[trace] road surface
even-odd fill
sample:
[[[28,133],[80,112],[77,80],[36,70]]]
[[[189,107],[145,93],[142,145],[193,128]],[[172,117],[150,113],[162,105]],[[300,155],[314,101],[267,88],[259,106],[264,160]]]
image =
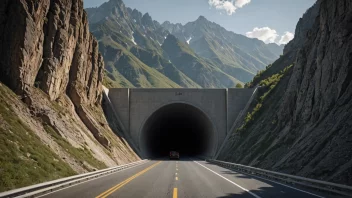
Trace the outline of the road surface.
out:
[[[310,198],[323,197],[307,191],[294,188],[270,181],[239,173],[199,160],[182,160],[176,161],[163,160],[157,161],[152,161],[102,177],[45,195],[40,197],[51,198],[60,198],[65,197],[70,198],[76,198],[80,197],[89,198],[121,197],[132,198],[146,197],[151,198],[167,198],[210,197],[225,198],[229,197],[250,198],[271,198],[275,197],[294,198]]]

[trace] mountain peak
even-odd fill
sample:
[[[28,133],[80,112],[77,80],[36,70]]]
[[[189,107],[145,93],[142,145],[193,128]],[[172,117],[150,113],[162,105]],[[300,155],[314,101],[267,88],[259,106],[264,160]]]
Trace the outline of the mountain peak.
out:
[[[162,46],[163,50],[164,49],[171,59],[171,60],[176,57],[179,57],[180,54],[187,54],[194,57],[196,56],[193,50],[186,44],[177,39],[174,35],[170,34],[169,34],[165,40]]]
[[[145,17],[151,18],[150,14],[147,12],[142,16]]]
[[[151,16],[150,16],[148,12],[144,14],[142,18],[142,23],[145,25],[150,26],[154,26],[154,23]]]
[[[150,16],[148,12],[144,14],[142,18],[144,18],[141,20],[148,21],[152,21],[152,17]]]
[[[171,22],[169,21],[164,21],[162,25],[171,25]]]
[[[200,15],[196,21],[205,22],[203,21],[208,21],[205,17],[201,15],[201,17]]]
[[[119,6],[124,5],[124,4],[122,0],[111,0],[107,3],[111,6]]]

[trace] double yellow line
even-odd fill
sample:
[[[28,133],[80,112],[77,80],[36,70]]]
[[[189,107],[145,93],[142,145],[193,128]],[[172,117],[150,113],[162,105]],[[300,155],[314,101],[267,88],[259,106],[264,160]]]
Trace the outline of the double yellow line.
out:
[[[127,184],[134,179],[139,176],[143,174],[151,169],[157,165],[161,163],[162,162],[157,162],[159,163],[156,163],[152,165],[138,173],[134,175],[120,183],[104,192],[96,197],[97,198],[105,198],[113,193],[122,187]]]

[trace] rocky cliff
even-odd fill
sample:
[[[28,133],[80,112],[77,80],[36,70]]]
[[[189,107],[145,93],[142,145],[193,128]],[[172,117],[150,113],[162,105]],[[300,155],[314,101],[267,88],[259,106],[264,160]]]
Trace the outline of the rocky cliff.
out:
[[[137,160],[138,157],[129,146],[122,134],[114,125],[107,122],[101,107],[102,97],[102,84],[104,68],[104,61],[98,50],[98,43],[89,31],[87,15],[83,8],[83,0],[4,0],[0,6],[0,63],[1,99],[1,107],[6,110],[0,112],[0,121],[1,138],[5,143],[14,142],[20,147],[24,146],[14,137],[6,135],[15,133],[19,135],[22,131],[16,128],[12,120],[17,120],[27,128],[27,133],[39,138],[41,143],[47,146],[51,152],[59,158],[58,162],[66,163],[73,172],[80,173]],[[9,166],[0,172],[1,190],[35,183],[41,181],[8,181],[3,174],[8,174],[13,166]],[[10,145],[7,149],[0,151],[1,156],[6,156],[7,151],[15,153],[7,157],[17,158],[20,164],[24,164],[34,156],[34,152],[42,152],[35,149],[27,154],[21,149],[15,152]],[[65,176],[58,170],[53,171],[53,175]],[[36,171],[27,169],[23,171],[31,177],[35,177],[35,174],[29,174],[28,171]],[[15,97],[5,86],[6,85],[20,97]],[[6,109],[10,109],[17,114],[11,116]],[[44,166],[42,162],[37,161],[37,166]],[[4,158],[0,158],[0,164],[5,163]],[[16,178],[16,173],[12,173],[11,178]]]
[[[102,57],[98,52],[98,46],[97,42],[90,33],[86,15],[83,9],[83,1],[51,1],[47,0],[35,1],[17,1],[5,1],[1,7],[1,23],[0,47],[1,61],[0,65],[2,81],[9,85],[16,93],[22,94],[27,88],[35,85],[48,94],[51,100],[55,100],[62,94],[67,92],[68,96],[73,99],[74,103],[78,105],[82,103],[91,104],[100,103],[102,89],[101,82],[104,66]]]
[[[297,25],[296,38],[286,46],[284,55],[266,71],[256,77],[250,86],[263,85],[264,92],[257,102],[253,111],[247,115],[242,127],[233,133],[220,155],[220,159],[282,172],[351,185],[352,179],[352,82],[352,2],[348,0],[335,1],[325,0],[318,0],[316,4],[307,12]],[[294,67],[286,67],[292,63]]]

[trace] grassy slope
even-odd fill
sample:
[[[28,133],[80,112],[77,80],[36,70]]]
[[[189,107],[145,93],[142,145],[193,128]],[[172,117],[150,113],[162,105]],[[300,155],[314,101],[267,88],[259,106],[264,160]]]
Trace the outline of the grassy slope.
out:
[[[188,23],[184,26],[185,30],[176,30],[176,35],[180,40],[187,35],[186,38],[190,35],[199,35],[191,40],[190,47],[201,57],[209,59],[216,64],[215,66],[219,67],[222,71],[243,82],[247,82],[252,79],[258,69],[262,69],[268,64],[277,58],[276,54],[280,52],[280,46],[267,45],[259,41],[247,38],[244,36],[235,34],[226,30],[220,26],[205,19],[198,19],[197,21]]]
[[[264,102],[268,102],[267,98],[276,87],[283,77],[288,74],[292,71],[293,65],[290,65],[286,67],[281,71],[280,72],[262,80],[259,82],[259,86],[261,86],[264,88],[262,92],[264,93],[260,96],[258,101],[252,112],[247,114],[244,123],[242,127],[238,129],[238,133],[244,131],[246,127],[254,122],[259,113],[261,113],[261,109],[263,105]]]
[[[183,87],[196,88],[200,88],[201,86],[196,83],[177,68],[175,67],[176,66],[158,54],[150,51],[145,50],[139,47],[135,46],[136,47],[132,47],[130,51],[140,60],[147,65],[155,69],[169,78],[174,82]]]
[[[105,163],[97,159],[89,146],[91,144],[83,141],[79,147],[71,145],[70,141],[74,140],[62,135],[50,125],[41,122],[40,118],[32,118],[28,113],[28,121],[25,113],[21,116],[17,116],[17,112],[28,111],[27,106],[9,89],[0,82],[0,192],[61,178],[77,174],[68,163],[74,160],[76,164],[75,167],[80,165],[79,171],[87,172],[97,169],[102,169],[108,167]],[[126,143],[120,136],[120,139],[105,127],[101,127],[101,131],[111,142],[113,152],[106,150],[106,153],[112,158],[119,154],[119,163],[123,163],[126,158],[128,152],[132,152],[126,147]],[[55,101],[52,101],[48,106],[53,108],[52,110],[60,114],[58,123],[66,119],[75,122],[69,114],[66,109]],[[46,133],[50,140],[54,141],[57,147],[50,145],[44,144],[40,137],[39,138],[33,130],[44,130],[38,134]],[[105,123],[103,118],[96,118],[98,116],[103,114],[102,110],[96,109],[89,109],[90,112],[99,123]],[[29,121],[32,122],[36,119],[35,123],[42,124],[43,128],[39,126],[35,129],[31,129],[32,125],[25,124]],[[74,134],[75,128],[77,123],[71,123],[70,128]],[[37,95],[42,95],[39,89]],[[41,97],[47,97],[44,93]],[[131,155],[131,159],[137,157]],[[44,103],[41,105],[48,105]],[[55,150],[50,149],[55,148]]]
[[[134,45],[134,43],[116,26],[116,22],[107,20],[103,23],[93,24],[91,27],[93,34],[98,38],[101,45],[108,46],[122,51],[122,55],[117,62],[111,61],[106,63],[107,68],[108,66],[107,76],[104,81],[107,87],[141,87],[150,88],[154,87],[161,88],[177,88],[181,86],[173,81],[162,72],[148,65],[136,57],[130,50]],[[162,56],[163,52],[159,45],[143,36],[138,30],[134,34],[134,40],[153,53],[157,54],[158,56]],[[109,59],[104,56],[105,61]],[[185,82],[189,81],[187,78]]]
[[[69,176],[76,174],[70,167],[70,166],[61,160],[49,147],[45,146],[29,127],[16,115],[12,109],[13,100],[17,100],[17,96],[10,90],[0,83],[0,191],[4,191],[29,185]]]
[[[59,145],[63,148],[73,157],[78,160],[83,165],[86,170],[91,171],[92,171],[89,166],[88,168],[84,163],[88,163],[90,165],[99,169],[103,169],[108,167],[102,162],[93,157],[93,155],[92,155],[87,147],[81,148],[75,148],[66,140],[57,133],[52,127],[48,125],[44,125],[44,130],[45,128],[46,132],[50,134]]]
[[[229,140],[226,144],[224,148],[221,152],[219,156],[219,160],[230,161],[234,161],[235,158],[237,163],[247,163],[252,160],[258,155],[264,151],[269,148],[273,141],[273,137],[268,137],[272,134],[268,133],[264,133],[260,136],[260,140],[263,144],[256,144],[258,137],[250,137],[250,134],[253,133],[253,126],[258,123],[259,119],[264,117],[270,120],[268,124],[274,130],[277,125],[277,120],[276,115],[273,116],[270,110],[273,109],[278,108],[278,104],[281,99],[280,97],[274,97],[278,93],[283,93],[283,87],[285,87],[287,82],[289,79],[293,69],[293,65],[289,65],[279,72],[259,81],[260,86],[264,86],[259,90],[259,95],[256,100],[252,102],[250,112],[246,116],[243,121],[241,127],[232,132]],[[251,146],[251,152],[248,154],[239,156],[237,152],[242,152],[241,147],[245,146]],[[270,115],[266,114],[269,110]],[[263,159],[264,155],[259,158]],[[284,80],[284,83],[279,83]]]
[[[149,88],[153,87],[162,88],[176,88],[180,86],[161,73],[155,69],[146,65],[135,56],[128,50],[124,47],[118,43],[111,39],[111,37],[104,36],[100,41],[103,45],[110,46],[113,48],[122,50],[122,55],[119,60],[115,63],[107,63],[109,64],[113,64],[116,72],[110,73],[111,76],[107,75],[110,79],[123,87],[132,85],[135,87],[142,87]],[[124,78],[120,78],[122,75]]]
[[[253,87],[257,85],[259,85],[260,82],[276,74],[278,74],[283,70],[284,70],[286,66],[291,65],[294,61],[294,57],[292,52],[282,55],[282,56],[272,64],[267,66],[266,69],[263,70],[258,72],[254,77],[251,82],[249,82],[245,85],[248,87]]]
[[[235,87],[236,84],[241,82],[233,77],[229,75],[216,66],[215,66],[213,62],[207,59],[204,59],[196,55],[194,51],[186,44],[178,40],[173,36],[169,35],[162,46],[162,47],[169,56],[175,66],[190,78],[198,84],[203,87],[210,88],[231,87]]]

